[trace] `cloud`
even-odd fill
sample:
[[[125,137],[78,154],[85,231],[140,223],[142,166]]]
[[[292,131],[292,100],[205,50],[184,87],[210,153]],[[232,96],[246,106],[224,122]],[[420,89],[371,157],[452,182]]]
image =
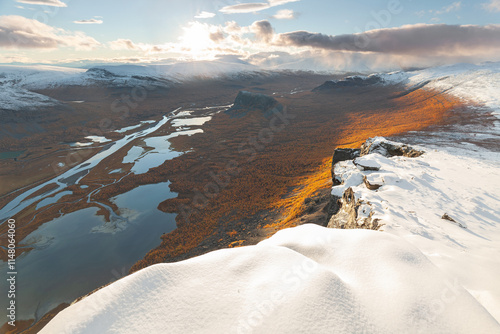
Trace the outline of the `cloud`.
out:
[[[219,30],[215,32],[213,32],[209,34],[210,40],[216,43],[218,43],[224,40],[225,39],[225,35],[224,35],[223,31]]]
[[[350,34],[333,36],[303,31],[285,33],[274,36],[273,40],[275,44],[284,46],[307,47],[328,50],[364,52],[371,52],[404,55],[444,55],[459,54],[463,55],[491,53],[500,49],[500,25],[489,25],[485,26],[467,25],[422,24],[404,26],[397,28],[378,29],[358,34]]]
[[[305,70],[335,72],[359,72],[366,73],[383,72],[416,68],[431,67],[464,62],[478,62],[495,59],[499,60],[500,56],[478,57],[473,58],[465,56],[453,55],[446,57],[431,55],[424,56],[398,55],[374,53],[350,52],[323,50],[319,50],[315,49],[296,52],[270,51],[266,52],[254,53],[244,58],[248,62],[259,67],[276,70],[285,69]]]
[[[74,23],[79,24],[102,24],[103,22],[103,20],[94,19],[94,18],[92,19],[88,19],[73,21]]]
[[[263,41],[267,43],[270,42],[274,34],[274,31],[270,23],[266,20],[261,20],[263,21],[257,21],[253,23],[250,27],[250,30],[254,33],[256,37],[259,41]]]
[[[19,3],[22,3],[36,5],[41,5],[59,7],[67,7],[67,5],[59,0],[15,0]]]
[[[135,43],[129,39],[119,39],[114,41],[109,42],[108,45],[112,50],[125,50],[138,51],[142,51],[146,53],[157,53],[168,52],[173,48],[169,45],[158,45],[142,43]]]
[[[219,11],[226,14],[245,13],[250,13],[259,11],[286,4],[288,3],[300,1],[301,0],[269,0],[268,2],[256,3],[244,3],[233,5],[223,7]]]
[[[462,5],[461,1],[457,2],[455,2],[448,6],[446,6],[439,10],[433,12],[436,14],[439,15],[452,12],[452,11],[456,11],[460,10]]]
[[[8,16],[0,16],[0,46],[9,49],[55,49],[59,47],[72,47],[79,50],[86,50],[93,49],[101,44],[93,38],[88,36],[81,32],[72,32],[62,29],[49,26],[36,20],[14,15]]]
[[[279,10],[273,17],[273,18],[278,19],[294,19],[296,18],[296,14],[293,10],[287,9],[282,9],[284,10]]]
[[[216,17],[214,16],[217,14],[209,12],[205,11],[202,11],[202,12],[196,15],[195,18],[198,19],[204,19]]]
[[[129,39],[119,39],[108,43],[110,48],[113,50],[140,50],[141,48]]]
[[[273,7],[283,5],[288,3],[297,2],[301,0],[270,0],[268,1],[271,7]]]
[[[244,4],[240,4],[223,7],[220,11],[220,12],[228,14],[241,13],[249,13],[259,11],[270,8],[272,7],[267,3],[242,3]]]
[[[489,0],[491,1],[487,3],[483,3],[483,8],[487,10],[487,11],[494,12],[500,12],[500,0]]]

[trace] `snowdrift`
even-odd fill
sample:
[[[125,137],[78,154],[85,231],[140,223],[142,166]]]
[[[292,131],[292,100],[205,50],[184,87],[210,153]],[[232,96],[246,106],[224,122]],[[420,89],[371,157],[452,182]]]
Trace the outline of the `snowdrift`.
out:
[[[215,252],[179,263],[155,265],[123,279],[74,304],[59,314],[40,333],[292,333],[469,333],[473,332],[492,333],[500,331],[500,326],[480,304],[455,280],[442,274],[420,251],[402,239],[387,233],[363,230],[335,230],[312,225],[306,225],[280,232],[270,239],[255,246]]]

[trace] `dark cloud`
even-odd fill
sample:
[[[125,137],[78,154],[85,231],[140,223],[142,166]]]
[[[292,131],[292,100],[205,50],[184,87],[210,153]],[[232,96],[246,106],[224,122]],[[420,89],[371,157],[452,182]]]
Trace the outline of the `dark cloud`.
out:
[[[274,34],[274,31],[271,24],[267,20],[263,20],[261,21],[257,21],[253,23],[250,27],[251,31],[255,34],[257,39],[261,41],[268,42],[270,42]]]
[[[320,49],[342,51],[371,52],[394,54],[422,55],[431,54],[435,55],[470,54],[475,54],[487,52],[492,52],[500,47],[500,25],[477,26],[471,25],[419,24],[393,28],[374,30],[363,33],[332,36],[319,33],[313,33],[305,31],[298,31],[276,35],[274,43],[280,45],[302,47],[310,47]]]

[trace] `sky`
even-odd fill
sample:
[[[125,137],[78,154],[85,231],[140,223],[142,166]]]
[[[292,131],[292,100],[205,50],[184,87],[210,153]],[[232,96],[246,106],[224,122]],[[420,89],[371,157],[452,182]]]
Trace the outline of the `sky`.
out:
[[[456,62],[500,61],[500,0],[423,1],[409,0],[358,0],[354,1],[326,0],[143,0],[139,1],[121,0],[0,0],[0,63],[41,63],[68,66],[89,66],[102,63],[164,63],[199,60],[208,60],[227,55],[261,66],[334,67],[340,68],[359,67],[407,67]]]

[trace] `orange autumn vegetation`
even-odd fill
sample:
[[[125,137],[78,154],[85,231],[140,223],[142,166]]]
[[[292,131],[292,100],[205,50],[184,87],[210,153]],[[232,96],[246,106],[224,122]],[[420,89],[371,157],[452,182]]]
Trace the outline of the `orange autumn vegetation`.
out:
[[[253,161],[247,161],[238,154],[238,146],[248,138],[257,134],[259,130],[266,127],[269,121],[257,112],[236,119],[222,113],[217,115],[206,125],[204,133],[189,137],[176,137],[172,144],[178,149],[192,148],[192,151],[159,167],[154,173],[164,175],[172,182],[171,189],[179,194],[178,198],[168,200],[160,204],[159,209],[170,212],[178,212],[179,204],[190,204],[194,196],[194,189],[200,189],[210,181],[209,173],[222,171],[227,161],[237,161],[241,172],[205,206],[196,211],[185,221],[181,215],[177,216],[178,228],[169,234],[163,235],[161,245],[147,254],[145,258],[132,267],[132,272],[155,263],[179,260],[183,254],[196,255],[196,249],[212,235],[220,235],[218,245],[208,245],[219,248],[243,244],[241,234],[258,227],[260,222],[251,223],[250,217],[257,217],[264,212],[274,213],[273,219],[264,227],[276,230],[288,227],[304,211],[304,200],[320,189],[329,186],[332,151],[337,147],[358,147],[370,136],[390,136],[413,130],[421,130],[431,125],[445,123],[452,110],[463,103],[458,99],[431,91],[419,90],[395,99],[388,98],[396,93],[393,88],[381,87],[361,93],[355,89],[326,95],[307,92],[280,99],[295,117],[291,123],[283,132],[276,134],[272,142],[266,145]],[[223,233],[230,225],[230,230],[238,231],[238,235]]]
[[[398,99],[398,104],[402,107],[397,113],[381,119],[380,115],[372,114],[367,114],[357,115],[350,118],[352,128],[345,129],[340,136],[341,140],[339,146],[350,148],[358,148],[367,138],[375,136],[391,136],[409,131],[421,130],[431,125],[446,123],[446,119],[453,109],[463,105],[463,101],[456,97],[441,94],[433,91],[423,90],[418,90],[408,95]],[[365,124],[372,124],[375,126],[369,128],[362,125]]]

